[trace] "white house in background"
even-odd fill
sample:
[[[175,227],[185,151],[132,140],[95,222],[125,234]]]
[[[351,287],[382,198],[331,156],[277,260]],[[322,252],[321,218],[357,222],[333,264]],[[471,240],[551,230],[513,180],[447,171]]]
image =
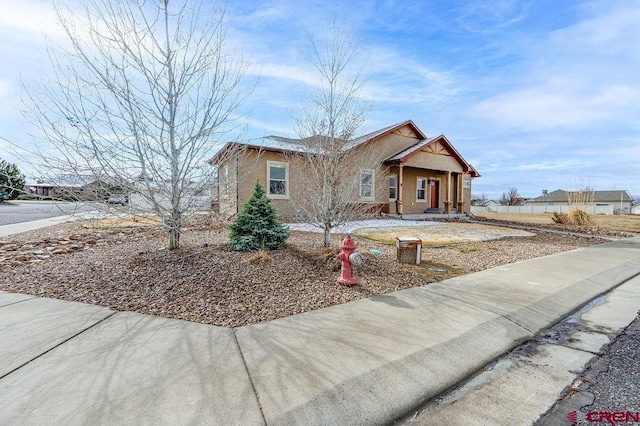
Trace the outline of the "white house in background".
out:
[[[526,202],[526,206],[550,206],[554,207],[569,206],[569,199],[588,200],[589,204],[599,207],[612,207],[615,214],[631,214],[634,199],[627,190],[593,191],[584,194],[574,191],[567,191],[559,189],[551,192],[544,191],[541,196],[531,199]]]
[[[631,210],[631,214],[636,214],[640,215],[640,204],[635,204],[637,205],[632,206]]]
[[[498,201],[490,199],[488,200],[483,200],[475,205],[485,207],[496,207],[501,205]]]

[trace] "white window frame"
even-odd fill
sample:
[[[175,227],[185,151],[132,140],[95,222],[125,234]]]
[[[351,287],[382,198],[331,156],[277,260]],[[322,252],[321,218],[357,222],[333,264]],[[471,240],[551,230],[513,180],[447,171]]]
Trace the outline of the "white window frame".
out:
[[[360,173],[359,186],[359,197],[361,201],[375,201],[375,171],[372,169],[361,169]],[[368,172],[371,176],[370,186],[371,186],[371,196],[363,196],[363,175]]]
[[[266,191],[268,198],[275,199],[289,199],[289,164],[286,162],[271,161],[267,161],[267,178]],[[272,179],[271,178],[271,166],[280,167],[284,167],[285,171],[285,194],[271,194],[271,187],[270,183]]]
[[[398,175],[396,174],[390,174],[389,177],[389,191],[392,188],[394,189],[396,197],[389,197],[389,201],[395,201],[397,200],[398,192]],[[391,185],[391,179],[394,178],[395,178],[395,186],[393,187]]]
[[[429,183],[429,179],[425,177],[421,177],[420,176],[416,177],[416,202],[419,203],[427,203],[428,201]],[[424,191],[424,198],[420,199],[419,197],[419,193],[420,189]],[[423,180],[424,184],[424,188],[420,188],[419,185],[419,180]]]

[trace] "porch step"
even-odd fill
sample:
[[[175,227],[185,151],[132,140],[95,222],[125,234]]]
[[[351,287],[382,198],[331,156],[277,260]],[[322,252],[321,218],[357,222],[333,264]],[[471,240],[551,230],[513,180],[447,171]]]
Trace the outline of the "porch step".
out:
[[[444,210],[439,208],[426,208],[428,209],[424,210],[424,213],[431,214],[444,214]]]

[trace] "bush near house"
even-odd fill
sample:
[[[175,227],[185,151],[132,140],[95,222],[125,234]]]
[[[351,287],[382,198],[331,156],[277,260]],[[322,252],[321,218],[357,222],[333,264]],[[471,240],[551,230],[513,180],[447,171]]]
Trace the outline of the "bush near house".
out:
[[[289,235],[288,229],[279,223],[276,212],[266,195],[264,188],[258,180],[254,186],[252,195],[246,203],[234,222],[230,227],[230,243],[234,250],[242,251],[267,250],[272,250],[281,248],[285,243]]]

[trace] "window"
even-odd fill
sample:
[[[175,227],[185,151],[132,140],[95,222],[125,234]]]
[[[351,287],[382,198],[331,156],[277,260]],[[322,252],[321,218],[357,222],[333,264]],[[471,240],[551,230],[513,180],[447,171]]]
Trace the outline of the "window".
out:
[[[418,177],[420,178],[417,178],[417,185],[416,200],[419,201],[426,201],[426,193],[427,179]]]
[[[288,164],[286,163],[267,161],[268,196],[272,198],[288,198]]]
[[[397,198],[397,175],[392,174],[389,178],[389,199],[392,200],[396,200]]]
[[[374,174],[373,170],[362,170],[360,177],[360,198],[367,200],[374,200]]]

